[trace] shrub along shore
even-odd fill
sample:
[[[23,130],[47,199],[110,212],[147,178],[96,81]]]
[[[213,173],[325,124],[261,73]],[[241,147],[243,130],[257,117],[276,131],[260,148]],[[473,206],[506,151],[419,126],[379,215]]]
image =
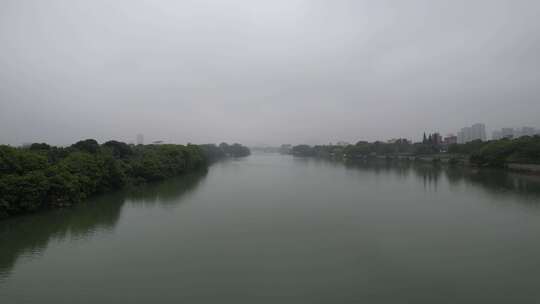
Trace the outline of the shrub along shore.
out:
[[[64,207],[80,202],[93,195],[121,188],[130,185],[161,180],[193,171],[206,169],[210,163],[225,157],[242,157],[250,154],[249,149],[239,144],[230,145],[223,143],[219,145],[177,145],[173,144],[151,145],[130,145],[117,141],[109,141],[100,145],[96,140],[86,139],[67,147],[56,147],[43,143],[36,143],[26,147],[15,147],[0,145],[0,218],[52,208]]]
[[[392,143],[374,142],[370,143],[363,141],[353,145],[342,146],[334,145],[325,145],[317,146],[299,145],[292,148],[291,154],[298,156],[305,156],[328,157],[351,160],[377,158],[390,159],[417,160],[422,161],[427,160],[436,163],[443,162],[453,165],[461,164],[482,167],[506,168],[524,171],[540,172],[540,136],[530,137],[526,136],[515,139],[506,139],[487,141],[474,141],[464,144],[455,144],[444,146],[426,143],[419,143],[413,144],[405,140],[399,140]]]

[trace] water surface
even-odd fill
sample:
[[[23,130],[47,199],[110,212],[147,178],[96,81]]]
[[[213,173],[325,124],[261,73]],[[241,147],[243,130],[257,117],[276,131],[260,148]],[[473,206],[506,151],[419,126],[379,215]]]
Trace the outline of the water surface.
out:
[[[72,208],[16,218],[0,222],[0,303],[319,303],[540,303],[540,290],[537,283],[540,276],[540,184],[537,178],[496,171],[451,170],[410,164],[366,163],[347,164],[271,154],[257,154],[244,159],[224,161],[211,166],[210,170],[127,191],[104,195]]]

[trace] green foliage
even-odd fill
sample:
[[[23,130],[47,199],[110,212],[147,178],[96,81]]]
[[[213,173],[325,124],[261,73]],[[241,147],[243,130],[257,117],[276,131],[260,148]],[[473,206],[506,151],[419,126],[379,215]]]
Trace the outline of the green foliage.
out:
[[[100,147],[97,141],[93,139],[88,139],[77,142],[71,146],[71,147],[78,150],[89,153],[94,154],[98,152]]]
[[[500,167],[504,167],[509,163],[540,164],[540,135],[530,137],[522,137],[512,140],[506,139],[484,142],[477,140],[462,144],[453,144],[448,147],[448,152],[451,157],[450,164],[456,164],[467,155],[471,163],[479,166]],[[302,145],[295,146],[292,150],[294,155],[301,156],[345,157],[350,159],[361,158],[365,158],[375,156],[418,155],[430,155],[439,154],[441,149],[439,145],[431,144],[428,136],[423,143],[418,143],[412,144],[405,140],[398,140],[391,143],[358,141],[355,145],[348,145],[344,147],[335,145],[312,146]]]
[[[41,207],[46,198],[48,187],[48,181],[43,172],[41,171],[33,171],[23,175],[11,174],[3,176],[0,180],[0,214],[9,214],[13,213],[33,211]]]
[[[503,167],[512,162],[519,163],[525,163],[540,164],[540,136],[535,136],[533,137],[523,137],[513,140],[505,139],[494,141],[489,141],[476,150],[470,153],[470,162],[480,166]]]
[[[431,144],[414,144],[413,148],[411,152],[415,155],[424,155],[435,154],[440,152],[437,146],[435,146]]]
[[[0,146],[0,175],[5,174],[23,174],[31,171],[44,169],[48,165],[47,158],[43,155],[39,153],[34,152],[27,149],[17,149],[12,147],[6,146]]]
[[[250,155],[250,149],[237,143],[234,143],[230,148],[228,152],[226,150],[226,153],[234,157],[244,157]]]
[[[529,163],[540,164],[540,136],[528,137],[522,137],[513,141],[517,142],[515,144],[513,153],[508,157],[508,162],[523,163]]]
[[[244,157],[250,155],[250,149],[237,143],[231,144],[233,145],[229,145],[226,143],[222,143],[218,146],[223,152],[226,156],[237,157]]]
[[[311,147],[308,145],[297,145],[292,148],[292,154],[296,156],[312,156],[316,155],[316,149]]]
[[[451,144],[448,148],[448,152],[454,154],[470,154],[474,153],[478,151],[489,142],[484,142],[480,140],[475,140],[470,142],[462,144]]]
[[[226,155],[222,148],[214,144],[205,144],[200,146],[202,150],[203,150],[206,157],[209,161],[213,161],[226,157]]]
[[[112,153],[115,158],[126,158],[132,155],[134,153],[133,152],[129,145],[125,143],[113,140],[104,143],[103,146],[111,150]]]
[[[101,146],[93,139],[80,141],[68,148],[52,147],[46,144],[33,144],[27,148],[17,148],[6,146],[0,146],[0,217],[29,212],[44,208],[51,208],[71,205],[97,193],[120,188],[128,184],[159,180],[206,166],[207,160],[201,147],[194,145],[146,145],[132,146],[116,141],[109,141]]]
[[[45,143],[34,143],[30,145],[29,149],[32,150],[49,150],[51,148],[50,145],[49,145]]]
[[[35,143],[26,148],[17,148],[0,145],[0,217],[35,211],[39,209],[68,206],[81,201],[94,194],[120,188],[128,184],[136,184],[163,179],[206,167],[210,161],[227,156],[239,157],[249,155],[249,149],[239,144],[205,145],[201,146],[188,144],[187,146],[170,144],[158,145],[130,145],[117,141],[109,141],[100,146],[95,139],[86,139],[66,148],[50,146],[44,143]]]
[[[292,151],[294,155],[303,156],[329,156],[336,157],[345,156],[349,158],[363,158],[376,155],[405,154],[410,154],[414,153],[416,145],[412,145],[409,141],[402,139],[392,143],[375,142],[371,143],[364,141],[360,141],[353,145],[342,146],[338,145],[320,145],[312,147],[307,145],[300,145],[293,147]],[[429,146],[431,152],[431,146]]]
[[[45,207],[58,207],[67,206],[81,201],[83,195],[80,190],[79,177],[62,167],[57,166],[53,166],[46,171],[46,175],[49,183],[48,187],[46,205]]]
[[[228,156],[233,157],[243,157],[247,156],[251,154],[250,148],[244,146],[237,143],[230,145],[226,143],[221,143],[218,147],[214,144],[207,144],[199,146],[204,152],[205,157],[209,161],[214,161]]]

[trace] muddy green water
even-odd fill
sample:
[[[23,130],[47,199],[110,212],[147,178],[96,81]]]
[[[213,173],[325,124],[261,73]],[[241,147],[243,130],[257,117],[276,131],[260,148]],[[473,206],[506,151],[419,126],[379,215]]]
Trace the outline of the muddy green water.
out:
[[[445,170],[426,166],[375,164],[349,164],[269,154],[256,154],[244,159],[224,161],[211,166],[207,171],[128,191],[104,195],[70,209],[41,213],[0,222],[0,303],[250,303],[540,303],[540,183],[537,178],[496,171]]]

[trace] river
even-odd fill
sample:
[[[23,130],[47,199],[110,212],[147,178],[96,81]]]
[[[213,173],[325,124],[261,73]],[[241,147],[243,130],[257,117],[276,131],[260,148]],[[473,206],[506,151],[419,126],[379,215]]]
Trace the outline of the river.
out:
[[[494,170],[446,169],[425,165],[377,163],[358,163],[352,164],[272,154],[255,154],[243,159],[222,161],[201,172],[129,190],[103,195],[69,209],[51,211],[0,221],[0,303],[296,303],[540,303],[540,183],[538,178]]]

